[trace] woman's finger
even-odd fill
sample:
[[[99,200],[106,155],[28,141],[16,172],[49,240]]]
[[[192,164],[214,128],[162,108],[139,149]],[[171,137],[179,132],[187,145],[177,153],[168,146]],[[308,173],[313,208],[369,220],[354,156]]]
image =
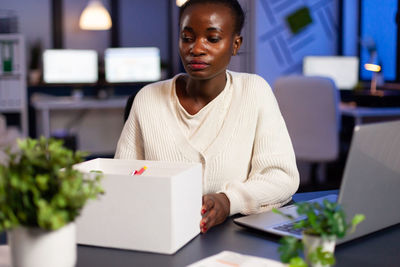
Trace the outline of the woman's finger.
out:
[[[210,210],[214,207],[215,203],[213,198],[207,195],[204,195],[203,198],[203,204],[201,210],[201,215],[203,216]]]
[[[205,215],[201,221],[200,226],[200,228],[202,233],[204,233],[208,231],[208,229],[209,229],[215,225],[217,214],[217,212],[215,208],[212,209],[208,211],[206,217]]]
[[[202,220],[200,222],[200,228],[202,233],[206,232],[212,227],[223,222],[229,215],[229,207],[230,203],[226,196],[223,194],[212,193],[214,194],[208,194],[203,196],[203,203],[201,211],[202,216]]]

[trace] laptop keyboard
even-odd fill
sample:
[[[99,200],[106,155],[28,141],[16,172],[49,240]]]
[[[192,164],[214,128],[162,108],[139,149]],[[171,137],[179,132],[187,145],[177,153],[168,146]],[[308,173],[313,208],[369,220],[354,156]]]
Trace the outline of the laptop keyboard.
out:
[[[275,226],[273,229],[278,230],[282,232],[286,232],[291,234],[301,236],[302,234],[302,228],[294,228],[294,224],[299,221],[295,221],[297,222],[291,222]]]

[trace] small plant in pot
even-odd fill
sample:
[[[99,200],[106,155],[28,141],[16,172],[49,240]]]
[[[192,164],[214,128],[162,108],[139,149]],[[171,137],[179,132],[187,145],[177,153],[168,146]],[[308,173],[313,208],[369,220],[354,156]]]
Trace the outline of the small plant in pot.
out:
[[[296,221],[293,216],[287,215],[276,209],[273,211],[289,218],[294,221],[294,228],[303,229],[302,234],[302,240],[289,236],[283,237],[280,242],[279,253],[283,262],[288,263],[290,267],[321,266],[330,266],[335,264],[334,251],[336,239],[345,237],[347,233],[353,232],[356,226],[366,218],[361,214],[356,214],[352,219],[350,224],[346,220],[346,214],[340,205],[325,199],[322,204],[315,202],[308,202],[296,203],[298,215],[307,217],[302,220]],[[304,251],[305,261],[300,257],[301,251]]]
[[[34,85],[36,85],[40,83],[41,75],[41,66],[42,48],[42,44],[41,39],[37,40],[32,44],[31,44],[29,48],[30,52],[29,72],[28,73],[29,80],[29,84]]]
[[[6,153],[8,157],[7,162],[0,166],[0,232],[7,231],[8,241],[10,245],[13,266],[24,267],[73,267],[76,262],[76,237],[74,220],[79,215],[87,200],[95,198],[103,192],[100,186],[101,173],[93,173],[88,176],[74,169],[73,165],[83,161],[85,154],[81,152],[74,152],[62,146],[62,141],[42,137],[38,139],[27,139],[18,141],[18,149],[14,151],[8,150]]]

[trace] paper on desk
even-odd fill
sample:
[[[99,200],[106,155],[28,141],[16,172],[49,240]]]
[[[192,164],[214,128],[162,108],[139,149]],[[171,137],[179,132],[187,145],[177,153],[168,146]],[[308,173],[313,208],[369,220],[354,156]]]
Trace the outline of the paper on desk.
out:
[[[229,251],[223,251],[223,252],[209,257],[194,263],[187,267],[283,267],[288,266],[278,261],[273,260],[264,258],[246,255],[241,254]]]
[[[11,265],[10,253],[9,246],[7,245],[1,245],[0,248],[0,267],[10,267]]]

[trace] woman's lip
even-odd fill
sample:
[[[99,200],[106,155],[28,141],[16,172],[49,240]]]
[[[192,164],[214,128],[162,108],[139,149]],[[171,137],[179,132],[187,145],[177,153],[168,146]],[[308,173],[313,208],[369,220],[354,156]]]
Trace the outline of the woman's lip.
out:
[[[198,61],[192,61],[188,63],[188,66],[193,70],[198,70],[205,69],[208,65],[207,63]]]

